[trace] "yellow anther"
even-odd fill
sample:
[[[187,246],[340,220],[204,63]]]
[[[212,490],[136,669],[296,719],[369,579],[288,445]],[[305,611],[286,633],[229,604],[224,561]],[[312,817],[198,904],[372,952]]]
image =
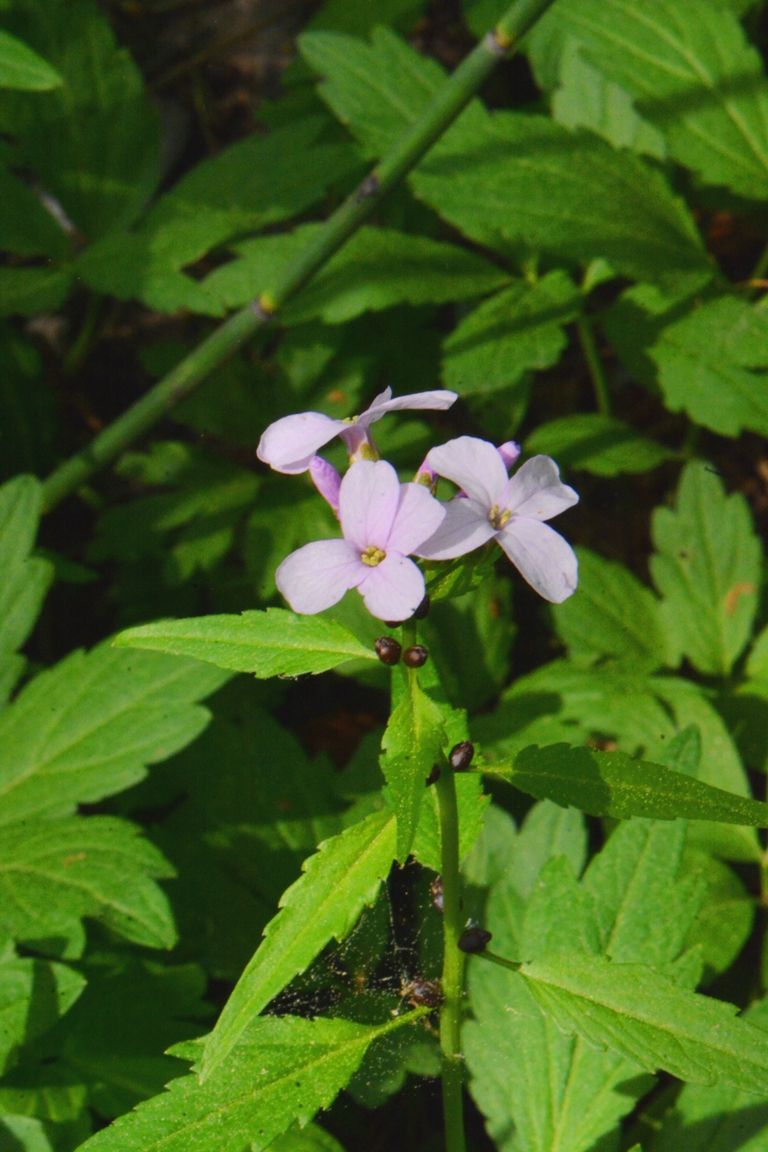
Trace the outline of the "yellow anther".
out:
[[[494,529],[498,531],[508,523],[512,516],[512,512],[507,509],[500,510],[498,505],[494,505],[489,512],[489,521]]]
[[[377,567],[386,557],[386,552],[380,548],[372,545],[365,549],[360,558],[363,564],[370,567]]]

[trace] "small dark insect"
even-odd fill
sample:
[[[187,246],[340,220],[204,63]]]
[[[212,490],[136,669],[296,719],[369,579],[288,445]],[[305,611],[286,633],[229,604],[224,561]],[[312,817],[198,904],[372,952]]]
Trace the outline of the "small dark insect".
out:
[[[424,1007],[435,1009],[441,1005],[443,997],[441,984],[439,980],[416,979],[404,981],[401,986],[401,1001],[397,1009],[393,1011],[393,1015],[399,1015],[402,1009],[403,1004],[408,1004],[411,1008]]]

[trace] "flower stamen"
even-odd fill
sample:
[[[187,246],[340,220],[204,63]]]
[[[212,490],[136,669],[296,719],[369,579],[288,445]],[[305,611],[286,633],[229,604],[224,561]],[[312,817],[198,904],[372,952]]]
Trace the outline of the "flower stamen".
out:
[[[377,567],[386,557],[386,553],[383,549],[370,545],[362,552],[360,558],[363,564],[369,567]]]
[[[488,518],[490,523],[495,530],[500,530],[509,522],[512,517],[512,512],[508,509],[501,509],[495,503],[488,513]]]

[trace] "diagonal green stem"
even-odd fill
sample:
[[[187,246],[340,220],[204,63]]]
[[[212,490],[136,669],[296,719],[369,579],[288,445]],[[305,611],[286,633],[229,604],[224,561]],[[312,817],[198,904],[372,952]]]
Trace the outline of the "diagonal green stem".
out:
[[[550,7],[554,0],[516,0],[493,31],[486,36],[446,80],[422,114],[361,184],[333,213],[315,240],[259,297],[255,305],[235,313],[205,339],[166,376],[128,410],[92,440],[88,447],[62,464],[43,482],[44,509],[50,510],[148,430],[251,337],[257,329],[302,288],[373,212],[385,194],[416,165],[467,105],[500,59],[510,54],[534,22]]]

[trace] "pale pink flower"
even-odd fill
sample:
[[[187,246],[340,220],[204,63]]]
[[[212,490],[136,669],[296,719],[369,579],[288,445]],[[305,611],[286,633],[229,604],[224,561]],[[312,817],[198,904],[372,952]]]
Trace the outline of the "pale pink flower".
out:
[[[577,559],[569,544],[544,522],[578,502],[578,494],[560,481],[558,467],[551,458],[540,455],[532,457],[509,478],[504,455],[488,441],[464,435],[432,450],[427,455],[427,465],[439,475],[453,482],[463,494],[446,504],[446,517],[433,536],[417,549],[417,555],[430,560],[452,559],[472,551],[494,538],[527,582],[547,601],[561,603],[575,591],[577,583]]]
[[[292,553],[277,567],[276,585],[293,610],[302,614],[318,613],[338,602],[349,589],[357,588],[372,615],[383,620],[400,621],[410,617],[422,601],[425,593],[424,577],[416,564],[408,557],[435,532],[446,514],[443,506],[421,484],[401,483],[393,467],[385,461],[358,461],[353,463],[341,482],[339,493],[339,514],[343,538],[312,542]]]
[[[257,449],[257,457],[278,472],[293,474],[305,472],[310,466],[312,458],[320,448],[337,436],[341,436],[352,459],[358,457],[365,445],[370,445],[375,454],[368,432],[370,425],[392,410],[445,410],[455,402],[458,394],[447,390],[426,391],[393,399],[389,386],[374,399],[367,409],[358,416],[343,420],[312,411],[283,417],[270,425],[263,434]]]

